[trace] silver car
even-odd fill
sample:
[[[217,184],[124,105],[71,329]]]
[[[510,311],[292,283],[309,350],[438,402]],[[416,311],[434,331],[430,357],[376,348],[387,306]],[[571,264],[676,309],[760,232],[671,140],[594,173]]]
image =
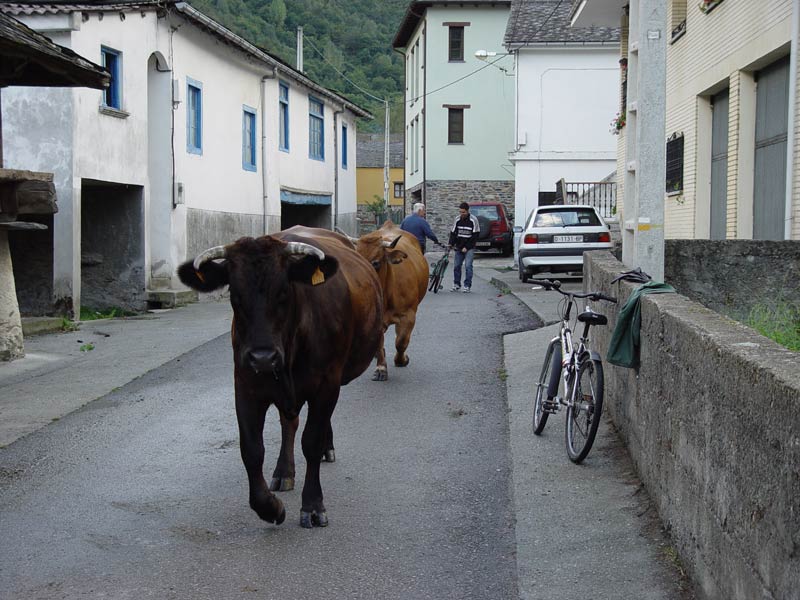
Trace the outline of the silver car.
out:
[[[597,250],[610,250],[612,246],[610,229],[595,208],[589,205],[551,205],[538,207],[532,211],[520,236],[518,251],[518,264],[520,281],[527,282],[532,275],[542,272],[556,273],[575,272],[583,272],[583,255],[586,251]]]

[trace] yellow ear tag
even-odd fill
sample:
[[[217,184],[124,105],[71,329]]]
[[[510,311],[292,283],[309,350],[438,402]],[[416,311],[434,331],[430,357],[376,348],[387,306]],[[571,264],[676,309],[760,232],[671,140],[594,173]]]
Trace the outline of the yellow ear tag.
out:
[[[318,285],[324,283],[325,277],[318,266],[313,274],[311,280],[312,285]]]

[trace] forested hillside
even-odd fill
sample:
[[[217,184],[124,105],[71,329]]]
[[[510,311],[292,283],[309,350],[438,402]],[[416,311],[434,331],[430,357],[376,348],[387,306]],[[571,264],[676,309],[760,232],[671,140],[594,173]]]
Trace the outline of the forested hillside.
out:
[[[303,26],[305,37],[304,70],[315,81],[346,96],[359,105],[370,110],[377,117],[372,123],[362,123],[361,130],[382,131],[384,121],[383,104],[368,97],[338,75],[332,65],[361,87],[378,97],[401,102],[404,71],[402,56],[392,50],[391,43],[408,4],[408,0],[190,0],[192,5],[251,42],[293,66],[296,62],[296,31],[298,26]],[[392,130],[402,131],[402,103],[392,106]],[[320,50],[330,64],[321,58],[314,47]]]

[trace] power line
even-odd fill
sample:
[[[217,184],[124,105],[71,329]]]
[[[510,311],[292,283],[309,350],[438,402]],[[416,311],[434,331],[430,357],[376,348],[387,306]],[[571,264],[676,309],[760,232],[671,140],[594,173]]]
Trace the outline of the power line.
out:
[[[320,56],[332,69],[344,79],[360,91],[375,100],[386,103],[387,99],[378,97],[361,87],[350,79],[332,63],[327,58],[322,51],[317,48],[307,37],[304,37],[304,41],[308,43]]]

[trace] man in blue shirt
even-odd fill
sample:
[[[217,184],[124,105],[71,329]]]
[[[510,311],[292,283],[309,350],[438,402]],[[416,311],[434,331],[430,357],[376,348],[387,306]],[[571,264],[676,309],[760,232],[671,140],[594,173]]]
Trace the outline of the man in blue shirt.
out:
[[[425,218],[425,205],[421,203],[417,203],[413,205],[412,214],[405,218],[400,225],[401,229],[414,235],[419,242],[422,253],[424,254],[426,250],[426,237],[439,244],[439,242]]]

